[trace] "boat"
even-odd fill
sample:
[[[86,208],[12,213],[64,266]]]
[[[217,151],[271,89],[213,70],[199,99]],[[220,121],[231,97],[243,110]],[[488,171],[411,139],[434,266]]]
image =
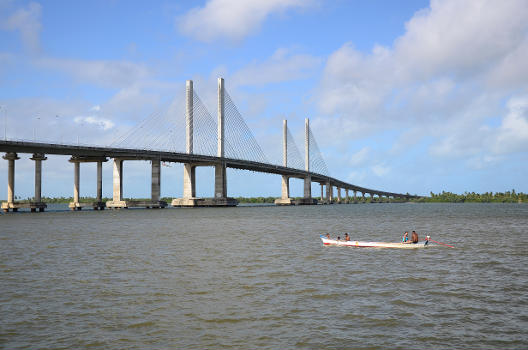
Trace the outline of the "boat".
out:
[[[384,248],[388,248],[409,249],[424,248],[428,246],[429,241],[427,238],[425,241],[416,243],[389,242],[378,242],[360,241],[350,240],[350,241],[331,239],[328,238],[324,235],[319,235],[324,245],[346,246],[351,247],[357,247]]]

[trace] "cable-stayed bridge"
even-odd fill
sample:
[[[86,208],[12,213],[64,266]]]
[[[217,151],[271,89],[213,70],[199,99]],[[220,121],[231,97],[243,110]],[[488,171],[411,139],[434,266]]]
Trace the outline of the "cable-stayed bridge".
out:
[[[74,195],[69,207],[76,211],[89,206],[95,209],[112,208],[144,207],[161,208],[168,204],[160,200],[160,178],[162,162],[176,162],[184,164],[183,185],[183,197],[172,200],[171,206],[234,206],[238,204],[236,200],[228,196],[226,168],[233,168],[282,175],[282,197],[276,200],[277,205],[306,204],[318,204],[317,200],[312,197],[311,188],[313,182],[321,184],[320,203],[344,203],[364,201],[366,194],[379,197],[379,201],[392,198],[407,199],[413,196],[360,187],[331,177],[307,119],[305,123],[304,158],[295,143],[285,119],[283,123],[283,155],[282,164],[273,164],[265,155],[224,86],[224,79],[218,78],[218,101],[216,119],[211,115],[194,90],[192,80],[186,83],[185,125],[173,113],[154,113],[107,147],[8,140],[0,141],[0,152],[7,152],[2,158],[8,161],[8,199],[1,204],[4,211],[26,208],[43,211],[46,206],[41,196],[42,161],[46,160],[46,154],[71,155],[70,161],[74,166]],[[123,200],[123,179],[124,161],[150,160],[152,165],[151,199],[147,201]],[[30,153],[35,164],[35,197],[29,203],[15,201],[15,163],[19,153]],[[97,162],[97,194],[95,202],[86,203],[80,202],[80,163]],[[200,166],[215,167],[214,194],[213,198],[200,198],[196,196],[196,182],[195,169]],[[113,199],[106,203],[102,201],[102,166],[109,158],[113,159]],[[304,179],[304,197],[296,200],[290,197],[289,184],[290,178]],[[334,198],[333,188],[337,188],[337,197]],[[341,190],[345,190],[345,197],[341,197]],[[353,191],[353,197],[349,197],[349,191]]]

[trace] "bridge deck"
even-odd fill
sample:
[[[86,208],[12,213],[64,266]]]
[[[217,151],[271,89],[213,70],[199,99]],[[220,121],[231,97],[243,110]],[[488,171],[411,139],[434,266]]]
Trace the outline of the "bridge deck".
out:
[[[35,153],[77,156],[120,158],[132,160],[145,160],[158,159],[164,162],[191,163],[201,166],[212,166],[224,161],[227,167],[258,172],[275,174],[288,176],[296,178],[304,178],[310,175],[313,182],[326,183],[328,182],[342,189],[387,196],[413,198],[413,196],[370,189],[344,182],[335,178],[320,174],[283,166],[238,159],[224,158],[213,156],[162,151],[141,149],[129,149],[106,147],[78,145],[69,145],[22,141],[0,140],[0,152]]]

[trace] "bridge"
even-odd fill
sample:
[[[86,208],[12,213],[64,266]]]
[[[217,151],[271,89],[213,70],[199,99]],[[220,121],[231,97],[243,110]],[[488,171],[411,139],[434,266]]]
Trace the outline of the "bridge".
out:
[[[180,125],[157,114],[150,116],[111,145],[106,147],[9,140],[0,141],[0,152],[5,152],[3,159],[8,160],[8,198],[0,207],[5,211],[16,211],[20,208],[28,208],[32,211],[43,211],[48,206],[41,199],[42,162],[47,159],[46,154],[71,156],[70,161],[74,166],[74,195],[69,207],[76,211],[88,206],[94,209],[139,207],[162,208],[169,204],[160,200],[161,176],[161,163],[184,163],[183,196],[172,200],[171,205],[181,207],[214,206],[236,206],[239,202],[228,196],[226,168],[232,168],[281,175],[282,179],[281,197],[274,202],[278,205],[304,205],[359,202],[365,200],[365,195],[378,196],[380,201],[393,199],[406,200],[415,196],[371,189],[351,184],[329,176],[327,168],[309,125],[309,120],[305,119],[305,133],[304,162],[288,128],[287,121],[283,120],[283,164],[274,164],[268,161],[226,90],[223,78],[218,78],[218,108],[216,121],[211,116],[195,92],[191,79],[186,84],[185,138],[185,152],[178,151],[175,146],[177,140],[176,131],[185,129]],[[123,200],[123,162],[134,160],[150,160],[152,165],[151,196],[149,201]],[[28,202],[15,201],[15,161],[19,159],[18,153],[32,154],[31,160],[35,161],[35,194],[33,200]],[[97,193],[95,202],[80,202],[80,163],[97,162]],[[196,184],[195,169],[200,166],[215,167],[214,198],[200,198],[196,196]],[[102,202],[102,166],[109,158],[113,159],[113,197],[111,201]],[[296,178],[304,180],[304,196],[296,200],[290,197],[290,178]],[[313,199],[311,191],[312,181],[321,185],[321,201]],[[332,195],[337,188],[337,198]],[[353,197],[349,197],[349,191],[353,191]],[[340,196],[343,189],[346,196]]]

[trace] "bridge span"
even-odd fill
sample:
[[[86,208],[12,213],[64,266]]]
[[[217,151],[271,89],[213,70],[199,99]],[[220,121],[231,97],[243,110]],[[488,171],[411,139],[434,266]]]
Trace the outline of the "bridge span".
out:
[[[0,152],[5,152],[3,159],[8,161],[8,199],[0,207],[6,212],[10,210],[16,211],[20,208],[29,208],[33,211],[44,211],[46,203],[42,202],[41,195],[42,161],[47,159],[47,154],[72,156],[69,161],[74,164],[74,192],[73,201],[69,205],[72,210],[79,210],[84,207],[91,207],[95,209],[136,207],[159,208],[167,207],[167,203],[160,200],[161,176],[161,162],[175,162],[184,164],[183,196],[172,201],[172,206],[234,206],[238,204],[236,200],[228,196],[227,189],[226,168],[230,168],[282,175],[282,194],[280,199],[276,200],[276,205],[307,204],[318,204],[317,200],[312,197],[311,190],[312,182],[319,183],[321,187],[321,204],[356,202],[360,199],[365,200],[365,195],[378,196],[381,201],[391,199],[408,199],[414,196],[371,189],[351,184],[310,169],[310,158],[312,142],[308,118],[305,123],[305,150],[304,169],[288,166],[288,154],[292,153],[287,149],[291,142],[288,138],[287,120],[283,124],[283,165],[276,165],[261,161],[242,159],[226,156],[225,151],[225,94],[223,78],[218,78],[218,90],[217,147],[217,155],[195,154],[194,149],[194,94],[192,81],[187,81],[186,106],[186,152],[178,152],[140,148],[107,147],[7,140],[0,141]],[[123,191],[123,161],[150,160],[152,165],[151,199],[147,201],[124,200],[122,195]],[[35,163],[35,191],[34,200],[28,203],[15,201],[15,163],[19,153],[33,154],[31,158]],[[86,203],[80,202],[80,163],[93,162],[97,163],[97,194],[95,202]],[[215,190],[213,198],[196,198],[195,168],[199,166],[211,166],[215,168]],[[113,199],[106,203],[102,201],[102,163],[113,158]],[[304,179],[304,197],[295,201],[289,194],[289,178]],[[332,197],[334,186],[337,190],[337,198]],[[341,190],[345,190],[345,196],[341,197]],[[353,192],[353,197],[349,197],[349,191]],[[356,195],[361,192],[361,199]]]

